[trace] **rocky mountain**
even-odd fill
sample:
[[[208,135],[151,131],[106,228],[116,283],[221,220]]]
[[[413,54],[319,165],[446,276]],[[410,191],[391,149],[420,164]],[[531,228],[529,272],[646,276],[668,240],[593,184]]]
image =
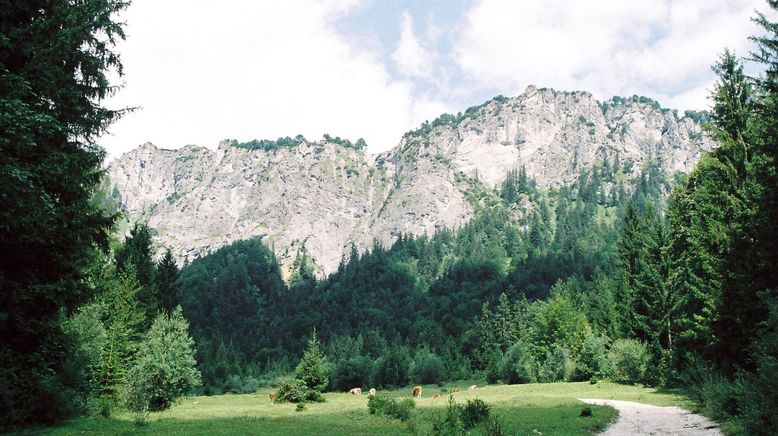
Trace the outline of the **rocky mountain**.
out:
[[[616,98],[600,103],[588,92],[562,92],[530,86],[524,93],[514,98],[498,97],[458,115],[444,115],[404,135],[397,147],[377,155],[366,154],[363,147],[328,137],[320,141],[308,141],[301,137],[277,142],[265,141],[242,144],[223,140],[216,151],[195,145],[168,151],[147,143],[113,161],[108,170],[110,181],[128,220],[144,220],[158,232],[158,241],[171,248],[179,259],[190,259],[238,239],[260,237],[274,250],[287,272],[302,249],[314,258],[321,274],[332,272],[354,244],[360,251],[370,247],[375,239],[388,244],[400,233],[429,234],[442,227],[455,228],[470,219],[474,209],[466,194],[474,185],[499,186],[509,170],[525,167],[541,188],[570,184],[584,171],[607,160],[627,163],[634,178],[649,160],[659,160],[666,173],[687,172],[713,144],[702,134],[699,113],[677,114],[644,97]]]

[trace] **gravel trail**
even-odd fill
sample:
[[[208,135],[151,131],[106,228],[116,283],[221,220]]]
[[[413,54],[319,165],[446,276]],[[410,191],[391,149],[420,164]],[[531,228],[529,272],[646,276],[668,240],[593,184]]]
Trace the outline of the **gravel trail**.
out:
[[[702,416],[677,407],[662,407],[627,401],[595,399],[578,399],[588,404],[611,406],[619,411],[619,419],[601,434],[607,436],[636,435],[677,435],[722,436],[723,434],[715,423]]]

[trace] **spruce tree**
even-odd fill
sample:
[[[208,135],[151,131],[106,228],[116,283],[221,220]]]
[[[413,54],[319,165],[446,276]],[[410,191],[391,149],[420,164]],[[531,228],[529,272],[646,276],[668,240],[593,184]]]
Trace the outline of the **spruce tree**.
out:
[[[322,392],[327,386],[329,382],[329,370],[326,359],[322,350],[314,328],[312,335],[307,348],[301,360],[295,369],[295,378],[302,381],[308,389],[318,392]]]
[[[61,314],[71,312],[91,295],[83,277],[97,247],[107,248],[107,231],[114,223],[114,216],[106,214],[92,198],[101,179],[103,153],[94,141],[121,112],[101,107],[101,101],[117,89],[108,82],[110,71],[122,72],[119,57],[113,50],[117,40],[125,38],[121,24],[115,20],[115,14],[127,7],[128,2],[121,0],[86,0],[78,2],[32,0],[0,2],[0,156],[0,332],[0,427],[31,421],[54,421],[66,415],[74,395],[62,377],[65,347],[60,321]]]
[[[175,307],[179,305],[177,294],[177,281],[180,273],[170,250],[166,250],[165,254],[156,266],[155,279],[155,283],[158,294],[159,302],[159,308],[166,313],[170,314]]]

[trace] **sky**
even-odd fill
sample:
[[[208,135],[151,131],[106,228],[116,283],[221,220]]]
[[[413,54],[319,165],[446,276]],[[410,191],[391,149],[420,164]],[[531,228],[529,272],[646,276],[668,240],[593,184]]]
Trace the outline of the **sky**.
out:
[[[705,110],[715,78],[710,68],[725,47],[744,57],[753,47],[747,36],[760,33],[750,19],[756,10],[768,10],[763,0],[435,0],[212,0],[136,0],[119,18],[126,23],[127,39],[116,46],[124,64],[123,88],[105,103],[111,108],[138,107],[112,126],[99,141],[111,159],[148,141],[164,149],[193,144],[215,148],[221,139],[270,139],[301,134],[314,141],[326,133],[350,139],[365,138],[370,152],[376,153],[396,146],[404,132],[445,112],[455,113],[499,95],[519,96],[529,85],[565,90],[586,90],[602,101],[614,96],[646,95],[657,100],[666,108]]]

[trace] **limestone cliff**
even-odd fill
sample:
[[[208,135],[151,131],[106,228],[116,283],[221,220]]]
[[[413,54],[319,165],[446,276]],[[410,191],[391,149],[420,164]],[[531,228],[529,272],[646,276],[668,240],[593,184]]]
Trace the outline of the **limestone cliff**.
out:
[[[446,115],[405,134],[396,148],[373,156],[356,147],[350,147],[331,141],[305,141],[272,149],[250,149],[230,141],[222,141],[216,151],[194,145],[168,151],[147,143],[113,161],[107,172],[129,220],[146,220],[158,233],[158,241],[171,248],[179,259],[194,257],[238,239],[260,236],[276,253],[287,272],[302,247],[313,256],[322,273],[332,272],[353,243],[360,251],[370,247],[375,239],[387,243],[400,233],[429,234],[442,227],[456,227],[467,221],[474,213],[464,194],[475,177],[487,186],[499,186],[508,171],[524,166],[542,188],[569,184],[586,169],[605,160],[632,163],[633,175],[650,159],[660,159],[667,173],[688,172],[712,143],[703,136],[696,116],[680,116],[645,98],[615,99],[600,103],[588,92],[564,92],[530,87],[522,95],[511,98],[499,97],[459,115]]]

